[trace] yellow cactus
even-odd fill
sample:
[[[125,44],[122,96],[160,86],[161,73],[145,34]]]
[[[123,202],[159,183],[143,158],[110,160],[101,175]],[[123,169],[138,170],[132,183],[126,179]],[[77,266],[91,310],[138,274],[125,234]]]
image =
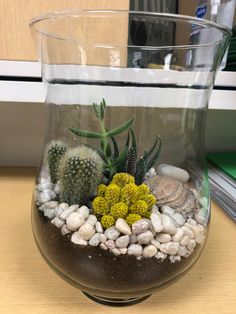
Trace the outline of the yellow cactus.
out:
[[[92,203],[93,209],[95,214],[100,215],[104,215],[109,213],[109,207],[107,202],[104,197],[99,196],[95,198]]]
[[[150,209],[155,205],[156,201],[156,199],[154,195],[151,194],[145,195],[140,198],[145,201],[147,203],[148,207],[148,209]]]
[[[138,186],[138,188],[139,196],[143,196],[149,194],[150,189],[149,188],[146,184],[142,184]]]
[[[131,214],[133,213],[129,214],[128,214],[125,219],[129,226],[130,224],[130,226],[139,220],[143,218],[141,216],[137,214]]]
[[[142,200],[138,200],[138,201],[130,206],[129,211],[129,212],[134,214],[138,214],[142,216],[145,215],[148,210],[148,206],[146,202]]]
[[[110,214],[110,215],[117,219],[119,218],[123,218],[127,215],[128,211],[128,207],[125,203],[121,202],[115,204],[111,207]]]
[[[104,229],[106,229],[113,226],[115,223],[115,218],[110,215],[104,215],[103,217],[102,215],[101,222],[101,223]]]
[[[118,173],[113,176],[112,183],[116,184],[120,187],[122,188],[123,187],[127,184],[131,183],[135,183],[135,181],[134,177],[130,175],[127,173]]]
[[[105,195],[105,191],[106,193],[107,186],[103,184],[100,184],[97,189],[97,196],[100,196],[104,197]]]
[[[128,206],[130,203],[134,203],[137,199],[138,195],[138,186],[133,183],[129,183],[131,184],[126,184],[121,190],[121,201],[127,204]]]
[[[145,218],[146,218],[150,219],[151,215],[151,213],[149,210],[147,211],[143,214],[144,219]]]
[[[109,206],[115,205],[114,204],[119,202],[120,194],[120,187],[118,185],[114,184],[110,184],[106,189],[105,196],[105,198]]]

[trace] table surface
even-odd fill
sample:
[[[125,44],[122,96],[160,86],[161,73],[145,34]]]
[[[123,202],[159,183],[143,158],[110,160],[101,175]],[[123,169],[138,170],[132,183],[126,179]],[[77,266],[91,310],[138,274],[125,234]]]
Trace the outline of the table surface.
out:
[[[236,248],[235,244],[236,238],[236,225],[216,204],[212,203],[212,217],[209,237],[203,253],[196,265],[180,280],[171,286],[154,294],[144,302],[126,308],[112,308],[95,303],[87,298],[77,289],[71,286],[56,275],[44,262],[35,245],[32,235],[30,217],[31,198],[36,170],[31,168],[0,168],[0,200],[1,204],[0,251],[0,313],[4,314],[11,313],[38,313],[42,314],[61,313],[109,313],[136,314],[145,312],[149,314],[154,313],[176,314],[181,313],[201,314],[206,313],[236,313]]]

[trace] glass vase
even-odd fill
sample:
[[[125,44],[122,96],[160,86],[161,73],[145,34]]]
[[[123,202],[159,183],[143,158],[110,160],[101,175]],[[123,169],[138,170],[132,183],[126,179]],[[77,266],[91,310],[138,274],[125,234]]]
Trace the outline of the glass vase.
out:
[[[141,301],[159,289],[177,280],[191,268],[200,256],[207,237],[210,215],[210,199],[204,152],[204,137],[206,112],[216,73],[228,44],[230,34],[228,29],[213,23],[185,16],[140,12],[118,11],[80,11],[76,10],[49,14],[32,20],[30,26],[35,39],[42,68],[43,81],[47,84],[47,96],[46,100],[48,125],[45,134],[45,144],[37,177],[32,205],[32,224],[36,243],[44,259],[55,272],[95,301],[112,305],[127,305]]]

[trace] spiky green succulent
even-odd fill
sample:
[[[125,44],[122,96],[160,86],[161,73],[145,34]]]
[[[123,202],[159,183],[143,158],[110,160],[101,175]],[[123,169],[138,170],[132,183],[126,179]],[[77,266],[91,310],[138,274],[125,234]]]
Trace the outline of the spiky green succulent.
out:
[[[47,154],[47,158],[49,169],[49,171],[52,183],[56,183],[58,180],[58,172],[59,164],[61,159],[64,155],[67,149],[66,145],[61,141],[53,141],[48,145]]]

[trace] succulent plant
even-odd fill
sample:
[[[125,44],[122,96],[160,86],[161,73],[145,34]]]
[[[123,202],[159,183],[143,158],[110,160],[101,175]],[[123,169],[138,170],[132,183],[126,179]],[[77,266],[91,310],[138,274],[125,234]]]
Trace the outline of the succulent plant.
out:
[[[115,204],[111,207],[110,211],[110,215],[114,217],[116,219],[121,218],[125,218],[125,217],[128,213],[128,206],[123,202],[119,202]]]
[[[61,141],[53,141],[48,145],[47,154],[47,158],[51,180],[54,185],[58,180],[58,169],[61,158],[63,157],[67,149],[66,145]]]
[[[113,216],[109,215],[104,215],[101,219],[101,223],[104,229],[106,229],[112,227],[115,223],[115,218]]]
[[[102,182],[101,181],[103,176],[103,161],[96,151],[83,145],[82,145],[77,148],[67,150],[64,156],[61,160],[59,166],[59,171],[58,176],[61,186],[62,191],[60,197],[62,202],[66,202],[70,204],[84,204],[93,196],[97,189],[98,184]]]
[[[131,214],[133,213],[129,214],[128,214],[125,219],[128,225],[130,225],[130,226],[139,220],[143,218],[141,216],[137,214]]]

